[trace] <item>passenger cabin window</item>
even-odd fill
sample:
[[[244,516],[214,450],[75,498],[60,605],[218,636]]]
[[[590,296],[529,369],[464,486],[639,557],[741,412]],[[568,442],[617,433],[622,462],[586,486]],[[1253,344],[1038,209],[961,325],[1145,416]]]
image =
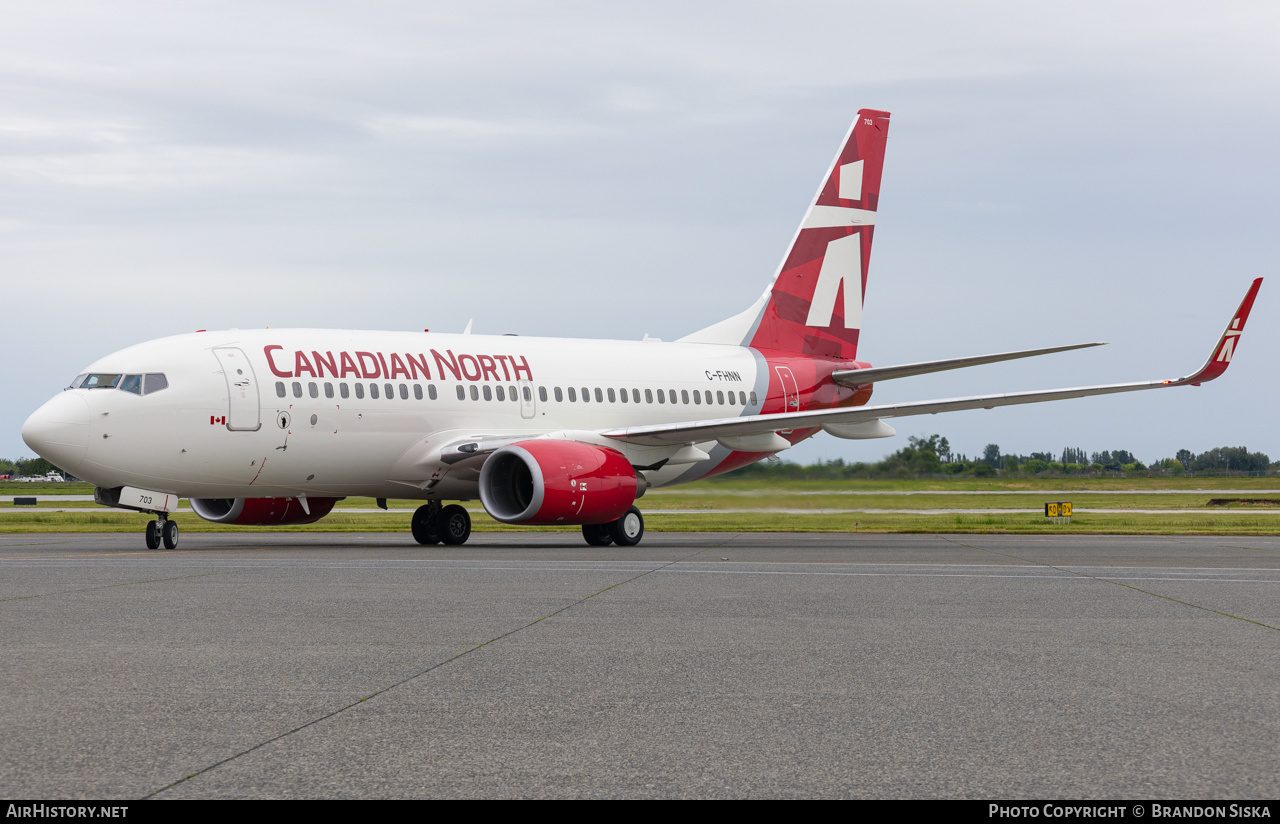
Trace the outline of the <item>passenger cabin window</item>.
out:
[[[557,386],[554,389],[554,397],[557,402],[563,402],[564,397],[561,388]]]
[[[615,403],[616,401],[615,391],[612,387],[607,389],[608,399],[610,403]]]
[[[87,375],[82,383],[81,388],[91,389],[106,388],[112,388],[116,387],[122,375],[116,374],[105,374],[99,373]]]
[[[296,381],[292,383],[293,396],[296,398],[302,398],[302,387],[300,382]]]
[[[543,402],[547,402],[548,396],[545,385],[538,388],[539,399]]]
[[[738,395],[739,395],[740,404],[743,406],[747,406],[747,400],[745,392],[739,391]]]
[[[478,389],[473,383],[470,387],[470,395],[472,400],[475,401],[479,399]]]
[[[284,382],[278,381],[276,384],[276,392],[278,397],[283,398],[287,396],[286,388]]]
[[[406,384],[402,383],[399,386],[399,393],[401,400],[408,400],[408,389]],[[421,391],[420,387],[415,387],[417,390],[417,395],[420,400],[421,397]]]
[[[619,390],[619,393],[621,402],[626,403],[629,401],[628,390],[624,388]]]
[[[423,400],[423,393],[422,386],[418,384],[414,384],[414,395],[416,400]]]
[[[350,397],[349,389],[348,385],[344,383],[339,383],[339,393],[341,398],[346,399]]]
[[[632,396],[632,401],[635,403],[640,403],[640,393],[639,389],[632,388],[631,392]]]
[[[693,402],[696,404],[701,404],[701,394],[698,390],[694,390],[692,394],[693,394]]]
[[[752,391],[749,397],[750,401],[750,405],[753,406],[757,405],[757,397],[756,392]]]
[[[357,399],[363,399],[365,396],[364,385],[360,383],[355,383],[354,386],[355,395]]]
[[[506,401],[504,386],[499,385],[495,387],[496,400],[500,401]]]
[[[513,385],[508,385],[508,393],[509,397],[512,402],[518,402],[518,397],[516,387]]]
[[[428,395],[431,400],[437,400],[437,392],[435,386],[432,384],[428,384]]]
[[[456,386],[456,393],[458,400],[465,400],[465,388],[460,384]]]
[[[645,399],[646,403],[653,404],[653,395],[651,389],[645,388]]]
[[[313,382],[308,382],[308,393],[310,397],[314,399],[319,397],[319,389],[317,383]]]
[[[138,395],[142,395],[142,375],[124,375],[118,386],[119,389]]]
[[[523,397],[526,402],[532,402],[532,395],[531,388],[527,386],[523,386],[522,391]]]
[[[657,400],[659,404],[665,404],[665,392],[661,389],[656,390]]]
[[[723,391],[717,390],[716,393],[716,403],[722,406],[725,402]]]
[[[390,383],[384,384],[385,396],[388,400],[393,400],[395,396],[395,387]]]
[[[487,384],[483,386],[482,390],[484,398],[487,402],[493,400],[492,388]]]
[[[681,398],[683,403],[687,404],[690,402],[688,390],[681,390]]]
[[[326,398],[331,399],[334,397],[334,388],[332,383],[326,382],[324,385],[324,393]]]
[[[734,391],[729,391],[727,394],[729,405],[736,405],[736,400]]]
[[[379,388],[376,383],[370,383],[368,388],[369,394],[370,399],[379,399],[380,395],[379,392]]]
[[[576,393],[574,387],[567,387],[567,395],[569,402],[577,402]]]

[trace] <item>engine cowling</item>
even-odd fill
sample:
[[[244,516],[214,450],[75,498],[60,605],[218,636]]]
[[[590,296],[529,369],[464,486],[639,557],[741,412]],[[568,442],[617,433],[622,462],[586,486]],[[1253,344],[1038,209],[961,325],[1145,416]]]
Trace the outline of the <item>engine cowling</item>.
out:
[[[328,515],[339,498],[322,498],[306,497],[306,510],[297,498],[193,498],[189,499],[193,511],[203,519],[217,523],[233,525],[288,525],[312,523]]]
[[[616,450],[576,441],[537,439],[504,446],[488,457],[480,471],[479,493],[486,511],[498,521],[516,524],[595,524],[617,520],[632,506],[640,489],[637,473],[625,456]]]

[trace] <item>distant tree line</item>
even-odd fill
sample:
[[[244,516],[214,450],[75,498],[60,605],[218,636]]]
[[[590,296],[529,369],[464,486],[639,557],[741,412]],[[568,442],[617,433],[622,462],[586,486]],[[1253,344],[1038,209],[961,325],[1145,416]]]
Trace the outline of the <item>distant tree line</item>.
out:
[[[1087,452],[1082,448],[1068,447],[1058,452],[1033,452],[1027,455],[1003,453],[997,444],[987,444],[981,457],[971,459],[965,455],[953,453],[947,438],[935,434],[925,438],[910,436],[906,446],[874,463],[847,463],[840,459],[804,465],[779,460],[759,462],[720,476],[725,479],[768,478],[781,480],[940,476],[1007,477],[1046,475],[1050,476],[1163,475],[1255,475],[1280,474],[1280,463],[1272,463],[1265,453],[1248,451],[1246,447],[1219,447],[1196,455],[1185,449],[1178,450],[1175,456],[1146,464],[1124,449]]]
[[[21,458],[14,460],[0,458],[0,475],[27,476],[35,476],[44,475],[52,471],[63,472],[43,458]]]

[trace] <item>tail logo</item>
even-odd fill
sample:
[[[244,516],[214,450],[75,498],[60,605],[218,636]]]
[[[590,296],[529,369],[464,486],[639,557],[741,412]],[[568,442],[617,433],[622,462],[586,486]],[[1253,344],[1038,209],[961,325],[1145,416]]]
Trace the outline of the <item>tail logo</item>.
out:
[[[840,285],[844,284],[844,324],[846,329],[860,329],[863,299],[862,289],[861,234],[854,234],[829,242],[821,266],[818,279],[805,324],[810,327],[827,327],[831,324]]]

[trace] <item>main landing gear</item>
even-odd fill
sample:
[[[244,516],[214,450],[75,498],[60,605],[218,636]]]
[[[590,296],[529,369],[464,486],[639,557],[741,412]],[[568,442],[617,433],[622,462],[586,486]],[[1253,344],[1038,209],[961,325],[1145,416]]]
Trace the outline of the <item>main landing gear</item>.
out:
[[[462,545],[467,541],[471,533],[471,522],[469,514],[464,507],[454,504],[442,507],[439,502],[434,501],[418,508],[412,517],[411,526],[413,536],[420,545],[433,545],[439,543],[447,545]]]
[[[146,547],[151,550],[159,549],[162,542],[165,549],[171,550],[176,548],[178,543],[178,527],[176,523],[168,518],[167,513],[158,513],[158,520],[149,521],[146,528]]]
[[[593,546],[605,546],[611,543],[627,547],[639,545],[644,533],[644,523],[642,514],[637,507],[633,506],[619,519],[611,522],[599,524],[584,524],[581,530],[587,543]]]

